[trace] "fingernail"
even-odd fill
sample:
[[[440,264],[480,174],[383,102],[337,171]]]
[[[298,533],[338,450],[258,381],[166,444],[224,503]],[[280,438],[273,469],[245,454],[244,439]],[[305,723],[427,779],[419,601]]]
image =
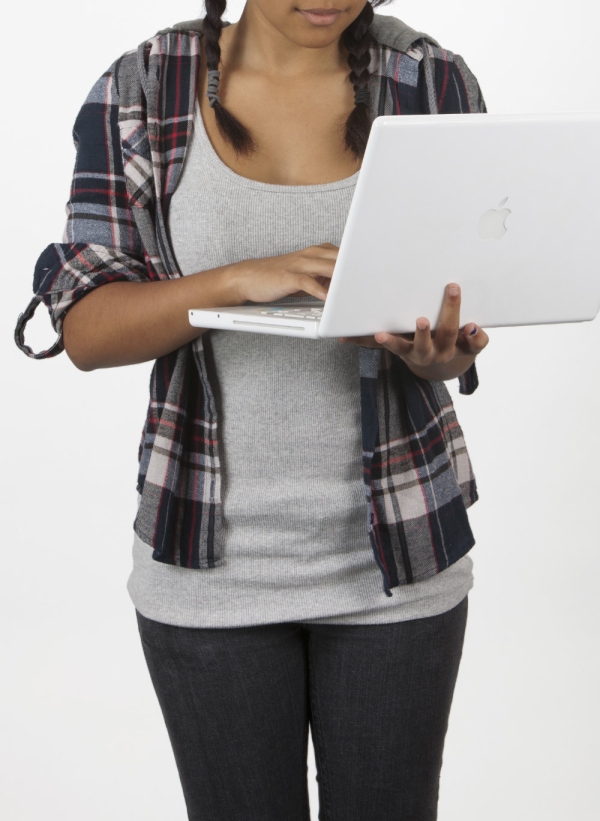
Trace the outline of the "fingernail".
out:
[[[477,333],[478,329],[478,328],[476,325],[473,330],[468,334],[471,335],[475,335]]]
[[[459,294],[460,290],[459,286],[457,285],[451,285],[448,290],[449,294],[453,296],[455,296]]]
[[[420,330],[424,330],[427,328],[428,324],[426,320],[419,319],[421,320],[417,320],[417,326]]]

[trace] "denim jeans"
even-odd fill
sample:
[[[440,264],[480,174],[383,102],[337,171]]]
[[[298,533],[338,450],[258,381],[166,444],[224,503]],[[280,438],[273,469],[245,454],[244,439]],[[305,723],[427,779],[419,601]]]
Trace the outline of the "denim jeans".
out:
[[[191,821],[309,821],[307,754],[309,721],[313,740],[319,796],[319,821],[432,821],[436,820],[443,749],[463,645],[468,609],[468,595],[455,608],[436,616],[392,623],[365,625],[318,625],[292,622],[233,628],[187,628],[160,623],[136,613],[144,655],[166,725]]]

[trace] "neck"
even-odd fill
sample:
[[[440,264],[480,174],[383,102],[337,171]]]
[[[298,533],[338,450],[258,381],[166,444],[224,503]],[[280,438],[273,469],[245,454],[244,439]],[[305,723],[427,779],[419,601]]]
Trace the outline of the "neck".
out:
[[[223,63],[230,70],[241,70],[275,79],[280,78],[303,80],[348,71],[348,53],[341,43],[341,38],[337,37],[331,42],[331,32],[324,28],[320,32],[320,44],[315,46],[314,37],[311,45],[306,45],[293,41],[281,31],[274,27],[255,4],[247,2],[239,21],[224,28],[220,39]]]

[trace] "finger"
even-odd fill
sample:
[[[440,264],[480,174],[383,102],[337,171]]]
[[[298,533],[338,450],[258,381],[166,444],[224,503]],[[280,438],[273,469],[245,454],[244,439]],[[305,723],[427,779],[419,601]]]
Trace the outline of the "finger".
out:
[[[320,274],[314,277],[315,280],[322,286],[326,288],[328,288],[331,283],[331,279]]]
[[[392,353],[402,357],[406,356],[412,352],[413,348],[413,343],[402,338],[402,335],[382,332],[375,334],[374,339],[383,347],[391,351]]]
[[[483,350],[489,342],[489,337],[485,331],[473,323],[469,323],[463,330],[463,346],[468,347],[469,351],[476,354]]]
[[[435,333],[435,351],[440,354],[450,353],[454,350],[459,333],[460,319],[460,305],[461,301],[460,286],[456,283],[449,283],[446,289],[443,303]]]
[[[321,249],[317,255],[310,254],[311,249],[305,249],[307,250],[299,254],[292,254],[284,267],[286,273],[296,276],[304,276],[308,275],[314,278],[321,276],[332,280],[334,270],[336,263],[337,251],[324,249]]]
[[[316,276],[315,278],[309,274],[304,274],[297,277],[294,284],[298,284],[300,286],[300,290],[305,292],[322,300],[325,300],[328,294],[328,289],[318,283]]]
[[[430,324],[427,318],[421,316],[416,323],[416,329],[414,339],[413,351],[416,360],[425,364],[432,360],[433,346]]]
[[[340,248],[330,243],[323,243],[321,244],[304,249],[303,256],[313,259],[321,259],[337,261],[338,253]]]
[[[378,341],[382,342],[384,339],[388,339],[392,338],[396,340],[405,340],[409,343],[413,343],[415,335],[414,333],[408,333],[394,334],[387,332],[379,332],[373,337]],[[404,347],[406,351],[412,350],[412,344]]]

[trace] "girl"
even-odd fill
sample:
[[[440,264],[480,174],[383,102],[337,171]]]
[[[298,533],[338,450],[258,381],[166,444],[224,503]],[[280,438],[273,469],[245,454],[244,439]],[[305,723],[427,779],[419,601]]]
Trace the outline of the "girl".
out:
[[[325,299],[373,118],[382,114],[485,112],[479,85],[462,58],[393,17],[373,14],[379,0],[334,0],[335,6],[311,9],[293,0],[247,0],[238,24],[224,22],[224,0],[206,0],[206,16],[165,30],[118,58],[91,89],[74,126],[77,154],[64,241],[46,247],[35,266],[33,299],[16,326],[16,342],[27,355],[43,359],[65,351],[81,371],[153,361],[149,406],[139,448],[138,511],[134,524],[133,569],[128,582],[146,661],[169,734],[190,819],[261,821],[308,820],[307,750],[309,725],[315,749],[321,821],[429,821],[436,818],[443,748],[464,640],[474,541],[466,511],[478,496],[462,432],[444,381],[458,377],[464,395],[477,389],[476,357],[489,341],[483,329],[460,325],[460,288],[449,282],[437,328],[433,332],[426,317],[416,318],[415,333],[321,340],[198,329],[188,325],[188,308]],[[36,355],[24,342],[24,326],[42,300],[59,335],[53,347]]]

